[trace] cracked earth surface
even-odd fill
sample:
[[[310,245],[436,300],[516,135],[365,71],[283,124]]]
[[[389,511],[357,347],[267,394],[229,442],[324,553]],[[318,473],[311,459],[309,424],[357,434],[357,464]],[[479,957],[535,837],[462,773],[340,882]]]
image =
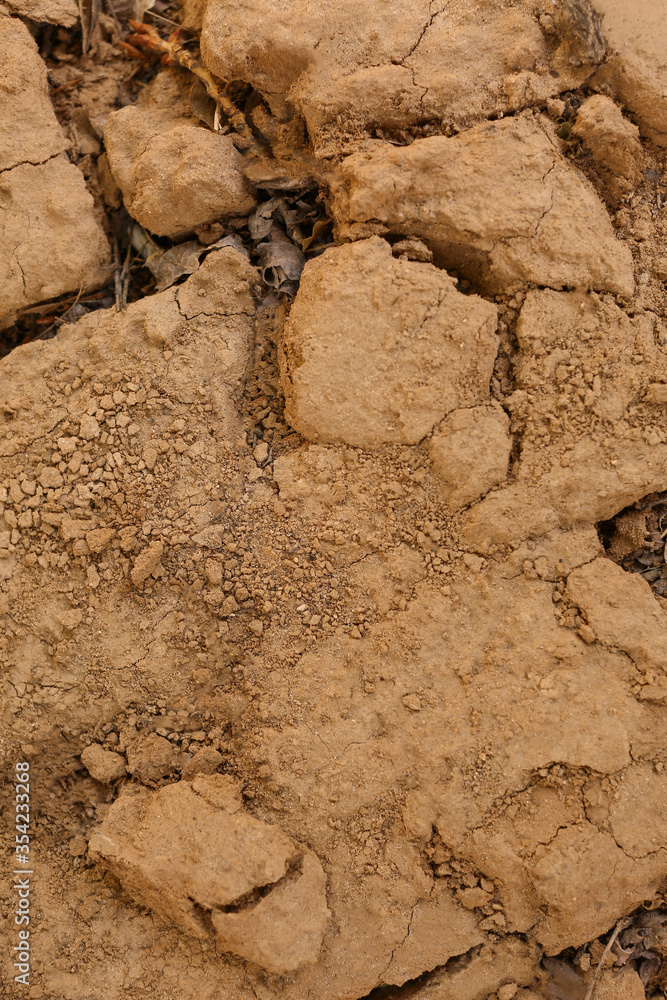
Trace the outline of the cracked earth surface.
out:
[[[667,618],[663,567],[642,569],[647,504],[662,504],[667,486],[667,233],[664,124],[664,16],[646,2],[629,25],[622,1],[386,3],[381,17],[357,4],[210,0],[183,5],[209,70],[252,87],[274,119],[273,140],[307,156],[333,224],[332,242],[307,259],[295,296],[267,295],[266,269],[232,245],[213,249],[180,284],[61,326],[56,337],[23,345],[0,360],[0,748],[9,771],[18,758],[31,762],[36,878],[32,1000],[402,1000],[582,1000],[610,932],[623,917],[635,921],[597,980],[598,1000],[662,995],[667,872]],[[45,70],[27,26],[37,7],[0,2],[0,43],[10,80],[0,94],[1,323],[8,327],[25,306],[109,282],[106,212],[115,198],[151,233],[175,241],[230,230],[277,192],[257,181],[227,135],[214,135],[193,116],[179,72],[163,68],[132,107],[83,93],[87,142],[69,153],[49,101]],[[11,879],[1,873],[3,930],[12,935]],[[45,4],[55,22],[70,26],[76,14]],[[16,95],[29,77],[34,100],[18,106]],[[10,136],[19,125],[25,137],[20,156]]]

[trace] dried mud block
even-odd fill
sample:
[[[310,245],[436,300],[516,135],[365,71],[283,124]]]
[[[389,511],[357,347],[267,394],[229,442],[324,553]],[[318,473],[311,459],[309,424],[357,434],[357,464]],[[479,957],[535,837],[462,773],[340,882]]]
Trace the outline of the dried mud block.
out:
[[[310,851],[302,852],[280,828],[252,817],[242,807],[239,790],[226,775],[199,776],[192,782],[181,781],[155,792],[122,793],[89,843],[90,855],[110,869],[136,901],[194,936],[205,938],[215,929],[221,947],[275,972],[288,972],[317,958],[330,916],[326,904],[326,878],[318,858]]]
[[[430,265],[394,259],[388,244],[377,237],[333,249],[305,265],[299,290],[282,337],[281,368],[288,421],[308,439],[372,447],[391,442],[418,443],[452,409],[486,401],[496,347],[496,307],[475,296],[464,296],[456,290],[452,277]]]
[[[197,775],[202,774],[210,775],[216,772],[218,768],[223,762],[223,757],[214,747],[202,747],[200,750],[196,751],[190,760],[185,763],[182,769],[182,777],[188,781]]]
[[[335,19],[327,8],[308,4],[306,0],[271,2],[264,0],[209,0],[206,6],[202,34],[202,55],[207,67],[224,79],[245,79],[267,99],[273,112],[286,121],[294,111],[305,120],[309,137],[319,155],[335,155],[374,128],[402,130],[415,123],[433,119],[462,128],[485,118],[529,106],[584,82],[605,53],[601,38],[591,44],[596,32],[589,3],[571,0],[553,5],[554,17],[540,18],[542,6],[532,0],[522,0],[510,9],[482,0],[464,0],[435,9],[425,0],[389,3],[378,20],[373,9],[352,0],[337,5]]]
[[[646,994],[644,983],[636,971],[628,967],[619,969],[613,968],[602,969],[595,990],[595,996],[600,1000],[645,1000]]]
[[[522,428],[522,443],[515,483],[490,495],[464,515],[464,536],[478,552],[487,544],[504,544],[543,534],[558,526],[567,527],[606,520],[651,492],[662,490],[667,479],[667,436],[664,430],[664,405],[661,392],[667,356],[655,315],[648,311],[629,316],[608,298],[581,292],[558,292],[546,290],[528,292],[517,323],[519,354],[516,366],[516,389],[507,402],[514,422]]]
[[[241,253],[226,247],[212,253],[183,285],[132,303],[124,313],[101,309],[61,328],[57,338],[20,346],[0,361],[0,392],[5,408],[0,418],[0,580],[15,578],[30,596],[30,618],[23,637],[13,639],[12,669],[2,695],[23,738],[49,739],[54,726],[109,718],[130,700],[161,697],[166,676],[172,698],[191,682],[197,660],[179,655],[176,644],[163,640],[172,620],[160,603],[149,629],[141,606],[163,585],[163,579],[144,579],[139,596],[130,578],[134,561],[148,545],[161,544],[164,574],[175,573],[173,563],[187,560],[193,537],[209,524],[220,532],[216,481],[234,459],[241,426],[240,407],[252,352],[255,310],[253,290],[258,274]],[[37,729],[20,714],[26,700],[19,693],[35,669],[42,684],[33,696]],[[53,586],[54,577],[76,582],[82,605],[73,609],[66,592]],[[47,652],[63,641],[67,644],[66,663]],[[93,628],[90,615],[99,616]]]
[[[587,99],[579,109],[573,127],[573,132],[582,138],[592,155],[603,183],[606,198],[614,205],[634,190],[642,180],[643,152],[639,137],[639,129],[622,115],[620,108],[608,97],[597,94]]]
[[[67,145],[55,115],[49,98],[46,67],[39,55],[37,46],[26,26],[19,19],[3,16],[0,8],[0,64],[2,71],[0,78],[0,173],[22,163],[39,164],[64,151]]]
[[[434,471],[442,482],[447,494],[447,505],[450,511],[455,511],[477,500],[507,477],[511,447],[510,424],[509,418],[498,404],[456,410],[450,413],[434,433],[429,444],[429,452]]]
[[[125,776],[127,772],[126,762],[122,755],[105,749],[100,744],[92,744],[81,753],[81,761],[94,779],[108,785]]]
[[[526,563],[532,564],[535,576],[544,579],[554,581],[566,578],[573,569],[605,553],[596,530],[592,524],[563,530],[557,530],[539,538],[526,540],[516,548],[508,559],[507,571],[512,575],[522,570],[526,572]]]
[[[423,1000],[482,1000],[509,983],[521,985],[533,984],[535,976],[535,948],[526,942],[509,936],[494,943],[487,943],[468,956],[466,961],[459,963],[451,963],[448,968],[435,970],[423,990]],[[417,1000],[422,997],[419,989],[414,995]]]
[[[247,215],[256,203],[252,187],[242,172],[242,159],[229,135],[220,135],[200,126],[193,119],[179,116],[178,107],[173,110],[158,107],[128,106],[110,114],[104,128],[104,139],[111,171],[122,193],[126,209],[141,225],[156,235],[179,239],[192,233],[196,227],[224,218]]]
[[[106,412],[96,403],[94,414],[89,413],[91,386],[58,399],[47,386],[53,365],[110,365],[140,383],[147,381],[153,392],[172,394],[189,406],[208,396],[220,439],[232,442],[240,427],[238,410],[250,357],[255,309],[252,293],[257,274],[244,256],[230,247],[209,254],[198,270],[182,285],[132,303],[123,314],[113,309],[97,311],[61,329],[57,340],[36,343],[20,348],[1,361],[0,376],[4,397],[12,402],[12,418],[0,423],[0,456],[15,456],[38,436],[68,420],[68,432],[56,431],[52,449],[62,448],[69,461],[88,442],[99,443]],[[128,436],[127,404],[119,426],[106,428],[135,441],[140,455],[145,447],[153,469],[160,453],[156,450],[148,427],[139,427],[136,435]],[[73,525],[80,538],[101,525],[82,517],[80,508],[73,519],[65,509],[58,522],[66,541],[73,539]],[[64,472],[64,486],[80,479],[80,464],[76,462]],[[21,374],[29,364],[32,376],[27,379]]]
[[[660,146],[667,146],[667,51],[665,45],[667,30],[667,12],[663,4],[648,0],[635,0],[631,3],[621,0],[592,0],[593,5],[602,17],[602,30],[608,45],[609,58],[596,75],[595,84],[608,84],[616,98],[636,116],[644,134]]]
[[[630,249],[616,239],[606,210],[592,187],[559,152],[540,118],[519,117],[477,126],[451,138],[440,136],[417,140],[407,147],[381,143],[346,158],[333,182],[332,210],[339,238],[353,238],[383,231],[421,237],[432,247],[435,263],[463,274],[481,289],[491,293],[531,282],[552,287],[581,286],[631,295],[634,285]]]
[[[538,847],[529,866],[533,880],[547,914],[532,932],[548,954],[553,955],[568,947],[577,947],[606,932],[614,925],[620,912],[628,912],[639,906],[643,898],[650,898],[658,889],[666,865],[655,858],[633,859],[619,847],[611,833],[597,829],[593,824],[583,822],[558,831],[548,845]]]
[[[439,892],[435,889],[431,898],[419,902],[412,913],[409,930],[405,939],[394,952],[391,963],[383,974],[384,981],[392,985],[400,985],[419,976],[423,970],[442,965],[451,957],[468,952],[472,948],[483,942],[485,936],[478,926],[478,920],[474,914],[467,911],[452,899],[447,889],[443,888]],[[446,951],[443,952],[443,944],[446,940]]]
[[[156,781],[175,772],[182,760],[182,753],[171,743],[165,738],[153,733],[128,746],[127,753],[127,771],[143,783]]]
[[[313,852],[309,851],[301,859],[301,870],[295,877],[275,886],[270,893],[253,906],[239,912],[214,911],[212,921],[221,947],[257,964],[274,973],[286,973],[317,960],[330,917],[326,902],[326,876],[319,860]]]
[[[568,578],[567,595],[584,613],[599,640],[626,652],[642,671],[650,669],[664,677],[667,667],[667,617],[658,604],[648,583],[637,574],[627,572],[609,559],[599,558],[573,571]]]
[[[289,697],[277,680],[266,698],[298,700],[305,710],[277,736],[274,730],[261,736],[250,753],[279,779],[285,795],[302,803],[293,818],[316,829],[318,812],[344,824],[370,808],[402,778],[408,759],[412,777],[389,839],[373,850],[379,866],[390,859],[400,871],[415,871],[416,858],[438,859],[437,880],[414,888],[416,900],[400,905],[401,925],[393,931],[386,920],[377,935],[397,961],[394,982],[445,962],[452,955],[450,929],[462,930],[455,954],[467,954],[481,934],[530,934],[533,941],[556,951],[594,938],[650,895],[667,871],[667,833],[660,826],[664,780],[650,766],[626,787],[623,777],[634,765],[629,749],[651,756],[664,739],[662,713],[636,699],[637,670],[628,657],[601,644],[588,644],[555,618],[552,583],[523,573],[509,575],[508,565],[491,561],[480,570],[452,569],[448,596],[421,583],[406,612],[360,639],[334,637],[303,654],[290,679]],[[613,814],[599,806],[593,817],[581,792],[594,773],[618,811],[619,835],[630,836],[620,819],[631,814],[641,786],[652,803],[646,833],[636,832],[631,857],[609,829]],[[495,905],[491,914],[460,908],[476,920],[466,939],[463,917],[439,922],[426,901],[444,903],[449,896],[481,906],[486,899]],[[373,894],[395,891],[380,875],[360,889],[367,907]],[[471,874],[478,900],[459,897],[460,871]],[[470,762],[484,753],[485,782],[473,783]],[[334,867],[332,905],[337,921],[342,873]],[[342,954],[335,936],[327,954]],[[380,981],[387,979],[388,963],[380,966]]]
[[[27,18],[35,22],[45,22],[70,27],[74,25],[79,18],[79,9],[76,0],[1,0],[9,12],[23,18]]]
[[[150,544],[138,554],[134,562],[133,568],[130,575],[133,583],[138,587],[158,568],[164,549],[162,542],[155,542]]]
[[[628,768],[623,777],[623,794],[617,799],[598,782],[597,809],[603,804],[608,810],[610,828],[617,843],[629,855],[635,858],[645,857],[654,851],[664,851],[665,831],[667,815],[667,772],[657,773],[652,763],[641,763]]]
[[[4,290],[0,308],[0,328],[12,324],[18,310],[33,303],[50,299],[69,291],[87,291],[108,281],[109,246],[94,213],[93,201],[80,171],[61,154],[37,165],[23,164],[0,174],[0,286]]]

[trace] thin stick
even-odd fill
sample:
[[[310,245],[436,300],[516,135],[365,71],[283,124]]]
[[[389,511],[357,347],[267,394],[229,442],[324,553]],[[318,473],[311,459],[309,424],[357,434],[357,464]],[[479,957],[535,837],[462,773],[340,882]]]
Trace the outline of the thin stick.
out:
[[[116,305],[116,311],[121,312],[121,297],[122,293],[121,274],[120,256],[118,240],[117,236],[114,236],[113,243],[113,259],[114,285]]]
[[[116,29],[119,40],[123,38],[123,30],[119,20],[114,9],[113,3],[109,0],[105,0],[105,6],[107,14],[110,14],[114,22]]]
[[[173,25],[177,28],[181,27],[177,22],[149,9],[144,12],[144,16],[149,15],[152,17],[157,18],[169,24]]]
[[[130,276],[130,262],[132,247],[131,241],[128,241],[124,264],[122,269],[121,276],[122,291],[121,294],[121,311],[125,310],[127,306],[127,300],[129,288]]]
[[[608,955],[621,930],[627,925],[627,918],[621,918],[616,925],[612,934],[604,950],[596,969],[592,980],[586,993],[585,1000],[592,1000],[594,990],[599,974]]]

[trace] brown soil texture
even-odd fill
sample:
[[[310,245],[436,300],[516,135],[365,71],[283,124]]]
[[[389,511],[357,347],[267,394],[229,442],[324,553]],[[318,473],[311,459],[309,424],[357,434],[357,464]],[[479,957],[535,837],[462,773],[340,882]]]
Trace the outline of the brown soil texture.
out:
[[[94,22],[70,0],[0,0],[0,665],[0,743],[6,835],[0,879],[3,997],[63,1000],[642,1000],[667,989],[667,223],[667,11],[651,0],[388,0],[375,7],[355,0],[184,0],[184,5],[106,0]],[[192,68],[136,56],[141,42],[127,20],[142,18],[164,40],[177,24]],[[30,983],[16,981],[17,869],[30,853]],[[30,852],[13,846],[17,780],[30,765]],[[207,96],[191,65],[195,57],[247,119]]]

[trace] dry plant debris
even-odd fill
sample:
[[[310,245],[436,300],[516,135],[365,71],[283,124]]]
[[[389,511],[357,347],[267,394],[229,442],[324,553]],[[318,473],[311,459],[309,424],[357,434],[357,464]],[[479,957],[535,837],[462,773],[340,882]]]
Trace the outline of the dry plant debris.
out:
[[[135,0],[0,0],[0,234],[3,352],[0,368],[0,749],[10,775],[17,760],[30,763],[35,867],[30,1000],[403,1000],[658,1000],[667,988],[667,755],[667,428],[667,127],[664,11],[649,0],[454,0],[440,5],[417,0],[376,9],[348,0],[333,7],[288,0]],[[2,872],[3,927],[13,936],[14,883]],[[14,784],[2,785],[3,804],[13,809]]]

